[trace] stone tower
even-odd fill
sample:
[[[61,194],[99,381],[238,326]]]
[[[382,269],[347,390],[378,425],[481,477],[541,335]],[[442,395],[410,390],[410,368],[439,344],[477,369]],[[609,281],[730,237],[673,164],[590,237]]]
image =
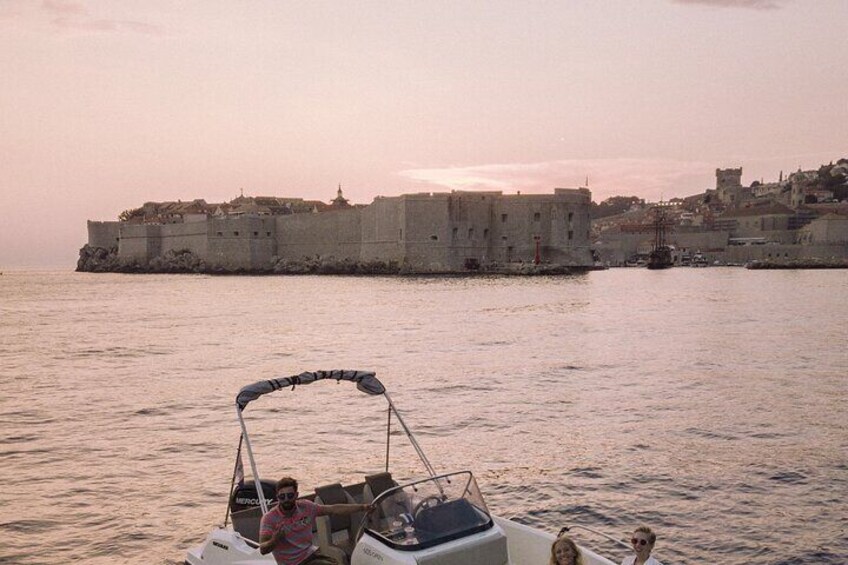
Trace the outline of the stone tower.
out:
[[[742,187],[741,181],[742,169],[742,168],[719,169],[716,169],[716,190],[719,201],[727,205],[732,205],[738,201]]]

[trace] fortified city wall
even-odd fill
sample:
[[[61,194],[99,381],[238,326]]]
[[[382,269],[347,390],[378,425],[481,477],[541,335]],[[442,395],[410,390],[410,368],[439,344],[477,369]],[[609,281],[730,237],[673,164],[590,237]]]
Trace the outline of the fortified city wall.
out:
[[[118,249],[118,256],[123,260],[130,262],[145,262],[150,258],[160,255],[162,247],[161,242],[163,226],[158,224],[154,225],[143,224],[139,225],[129,224],[120,226],[120,231]]]
[[[120,222],[110,221],[93,221],[89,220],[87,223],[88,239],[88,244],[93,247],[108,249],[118,246],[119,242]]]
[[[613,234],[605,234],[603,244],[596,247],[602,261],[615,266],[624,264],[626,260],[637,254],[646,254],[652,249],[654,242],[654,237],[652,233],[617,233]],[[686,251],[716,252],[727,248],[730,234],[728,231],[696,231],[688,232],[678,229],[666,235],[667,243],[677,250]]]
[[[276,217],[276,256],[281,259],[298,260],[304,257],[332,257],[338,260],[359,260],[361,252],[361,209],[350,208],[325,212],[318,214],[296,214]]]
[[[208,251],[205,255],[200,252],[198,256],[214,269],[225,270],[250,270],[267,268],[276,252],[276,225],[273,217],[245,215],[232,218],[211,218],[206,222],[207,228]]]
[[[504,195],[499,192],[464,192],[411,194],[394,197],[377,197],[370,206],[339,208],[321,212],[279,215],[255,214],[208,216],[202,214],[186,216],[180,223],[89,222],[89,247],[118,250],[107,269],[158,270],[163,257],[191,256],[198,272],[272,272],[279,263],[315,261],[394,264],[405,272],[461,272],[485,267],[508,268],[510,264],[533,264],[538,248],[540,261],[548,265],[588,269],[593,263],[588,241],[590,193],[587,189],[556,189],[553,195]]]
[[[474,264],[489,264],[532,263],[536,257],[537,237],[540,257],[546,263],[575,266],[592,266],[588,243],[590,194],[588,190],[556,189],[554,195],[503,195],[498,192],[482,192],[424,193],[377,199],[373,205],[363,211],[362,258],[396,258],[425,271],[462,271]]]
[[[360,255],[360,260],[366,263],[374,261],[381,261],[401,263],[406,259],[407,248],[404,243],[404,238],[409,236],[409,230],[406,226],[407,211],[402,197],[377,197],[371,204],[361,210],[361,217],[360,236],[362,244]],[[419,222],[428,221],[422,217]]]
[[[831,214],[815,220],[800,230],[799,237],[800,243],[805,243],[809,245],[820,245],[824,244],[837,245],[848,245],[848,217]]]
[[[791,261],[810,260],[848,260],[848,217],[825,216],[798,230],[744,230],[730,232],[726,230],[688,232],[680,226],[667,235],[667,242],[675,248],[675,253],[690,252],[701,252],[711,262],[716,261],[729,264],[744,264],[752,261],[775,260]],[[602,261],[621,266],[629,258],[639,253],[647,253],[653,247],[653,234],[616,233],[605,235],[603,245],[596,246]],[[733,238],[761,239],[769,243],[736,245],[730,243]]]

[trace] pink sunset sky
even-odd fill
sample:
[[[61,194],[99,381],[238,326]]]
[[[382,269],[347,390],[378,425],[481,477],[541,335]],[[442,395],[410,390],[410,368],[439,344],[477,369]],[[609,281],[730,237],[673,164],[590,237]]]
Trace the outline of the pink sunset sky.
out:
[[[0,0],[0,270],[25,266],[72,268],[87,237],[86,219],[113,220],[123,210],[151,201],[203,198],[210,202],[229,200],[241,193],[331,200],[339,183],[354,203],[407,192],[488,189],[533,193],[588,184],[596,201],[618,194],[655,199],[695,194],[713,186],[716,167],[742,166],[744,184],[848,156],[848,0],[632,0],[349,2],[264,0],[222,1]]]

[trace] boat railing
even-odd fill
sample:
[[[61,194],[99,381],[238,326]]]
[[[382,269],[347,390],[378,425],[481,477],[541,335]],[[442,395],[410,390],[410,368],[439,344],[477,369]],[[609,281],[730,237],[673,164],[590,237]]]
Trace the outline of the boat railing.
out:
[[[254,548],[259,548],[260,544],[259,542],[251,539],[242,535],[238,532],[233,531],[233,534],[244,542],[248,545]]]

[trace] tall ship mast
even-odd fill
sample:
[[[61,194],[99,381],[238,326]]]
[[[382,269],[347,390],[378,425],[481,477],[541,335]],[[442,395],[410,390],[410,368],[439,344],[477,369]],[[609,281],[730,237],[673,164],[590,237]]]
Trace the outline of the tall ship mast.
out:
[[[653,223],[654,237],[654,241],[652,250],[649,255],[647,266],[648,269],[665,269],[673,266],[673,261],[671,249],[666,240],[667,231],[672,225],[668,213],[668,204],[661,201],[654,207],[654,219]]]

